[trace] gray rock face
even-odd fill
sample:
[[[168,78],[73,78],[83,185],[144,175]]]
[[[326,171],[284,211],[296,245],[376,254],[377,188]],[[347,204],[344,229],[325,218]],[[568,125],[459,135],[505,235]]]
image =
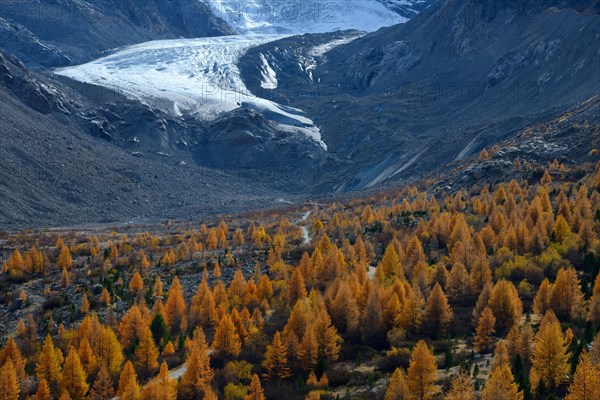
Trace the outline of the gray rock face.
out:
[[[270,92],[273,98],[304,110],[319,125],[332,157],[339,159],[341,167],[335,173],[337,177],[323,183],[322,190],[352,190],[414,177],[445,163],[477,154],[484,147],[511,136],[520,129],[596,95],[600,90],[598,67],[600,61],[600,15],[597,1],[510,2],[490,0],[472,2],[448,0],[431,7],[406,24],[385,28],[335,48],[320,57],[310,59],[311,45],[334,40],[315,36],[287,39],[251,50],[245,57],[244,77],[250,89],[260,91],[250,60],[264,54],[277,72],[280,87]],[[310,72],[293,64],[302,65],[311,60]]]
[[[71,62],[70,58],[66,56],[57,48],[50,44],[45,44],[25,27],[22,25],[8,21],[0,17],[0,47],[5,51],[22,59],[27,59],[31,60],[31,65],[44,67],[61,66],[67,65]]]
[[[364,89],[377,84],[379,79],[390,79],[390,77],[400,78],[409,70],[420,62],[420,52],[403,41],[395,41],[397,42],[387,44],[380,48],[367,48],[349,58],[347,62],[348,69],[346,74],[351,81],[356,82],[359,88]]]
[[[0,82],[12,93],[33,109],[43,114],[48,114],[53,111],[56,111],[63,108],[62,104],[52,89],[38,81],[28,73],[24,66],[13,56],[4,57],[0,52]]]

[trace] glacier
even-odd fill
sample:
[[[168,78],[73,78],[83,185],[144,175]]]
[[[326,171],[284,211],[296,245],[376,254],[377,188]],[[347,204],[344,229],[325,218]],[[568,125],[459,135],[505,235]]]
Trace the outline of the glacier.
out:
[[[388,0],[386,4],[378,0],[238,0],[211,0],[205,1],[211,8],[214,14],[227,22],[241,34],[254,33],[296,34],[315,33],[321,33],[352,29],[366,31],[374,31],[383,27],[405,22],[407,18],[393,11],[389,7],[397,3],[413,3],[415,0]]]
[[[233,26],[240,34],[230,36],[152,41],[115,50],[111,54],[85,64],[57,69],[54,73],[78,81],[109,88],[176,117],[191,116],[202,121],[211,121],[225,113],[241,107],[253,110],[261,114],[282,132],[305,135],[326,152],[327,148],[319,129],[301,110],[255,96],[248,90],[242,79],[238,66],[239,59],[250,48],[278,40],[291,35],[352,29],[362,31],[371,31],[390,25],[404,22],[408,19],[391,10],[389,5],[420,3],[424,0],[385,0],[385,3],[375,0],[211,0],[207,2],[216,14]],[[260,62],[262,78],[261,88],[273,90],[278,84],[276,71],[262,54]],[[334,47],[356,39],[361,34],[352,34],[345,39],[337,40],[315,47],[311,53],[312,62]],[[309,65],[306,72],[311,73]]]
[[[174,116],[192,116],[202,121],[210,121],[229,111],[242,107],[251,109],[263,115],[285,132],[303,134],[315,141],[322,149],[327,150],[326,144],[322,141],[319,130],[310,119],[304,116],[301,110],[283,105],[252,95],[243,82],[237,64],[240,57],[251,47],[280,39],[283,35],[259,34],[250,34],[194,39],[183,39],[154,41],[127,47],[105,57],[79,66],[56,69],[54,73],[78,81],[106,87]],[[275,76],[265,76],[273,85]],[[275,73],[268,67],[267,73]]]

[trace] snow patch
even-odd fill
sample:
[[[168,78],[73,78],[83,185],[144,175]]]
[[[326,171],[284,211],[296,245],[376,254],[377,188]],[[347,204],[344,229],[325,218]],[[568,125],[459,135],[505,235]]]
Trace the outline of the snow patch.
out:
[[[204,0],[211,8],[215,15],[225,20],[241,34],[254,33],[283,33],[290,34],[321,33],[352,29],[367,31],[374,31],[383,27],[405,22],[406,18],[391,10],[383,4],[376,0],[276,0]]]
[[[261,74],[262,76],[261,87],[265,89],[273,90],[277,88],[278,84],[276,73],[271,67],[268,62],[264,55],[261,52],[260,56],[261,62]]]
[[[365,33],[359,33],[351,35],[345,37],[328,42],[314,47],[310,50],[308,54],[313,57],[322,57],[326,53],[334,48],[342,45],[347,44],[361,37],[365,36]]]

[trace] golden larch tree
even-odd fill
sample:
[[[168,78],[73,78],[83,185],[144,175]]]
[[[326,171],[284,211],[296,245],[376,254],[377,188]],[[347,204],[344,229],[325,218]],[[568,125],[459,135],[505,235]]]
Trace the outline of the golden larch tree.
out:
[[[54,344],[49,334],[44,341],[41,352],[39,356],[35,371],[39,379],[45,379],[50,385],[53,391],[58,390],[58,386],[61,381],[61,365],[60,358],[56,355],[60,350],[55,348]]]
[[[13,276],[21,276],[23,272],[24,266],[24,260],[21,253],[19,249],[15,249],[7,261],[6,265],[7,271]]]
[[[93,349],[99,360],[99,365],[105,365],[107,366],[112,377],[116,377],[119,373],[124,360],[123,350],[113,330],[109,327],[104,327],[100,326],[98,334],[99,340],[95,343],[92,344]]]
[[[549,306],[560,319],[572,320],[582,313],[585,303],[583,294],[581,291],[581,284],[579,278],[575,269],[571,267],[566,269],[560,269],[551,290]]]
[[[200,305],[199,312],[199,322],[201,326],[205,328],[210,329],[214,328],[219,322],[219,316],[213,294],[208,290],[202,301]]]
[[[299,360],[300,366],[301,369],[306,371],[313,369],[317,365],[319,357],[319,348],[315,332],[311,329],[307,329],[300,343],[297,356]],[[289,335],[294,335],[293,332]]]
[[[69,271],[65,268],[63,268],[61,273],[60,282],[60,286],[63,288],[65,288],[69,286],[71,282],[71,279]]]
[[[484,351],[488,350],[493,340],[491,335],[495,332],[495,328],[496,320],[493,313],[489,307],[486,307],[481,314],[477,325],[475,338],[474,339],[474,346],[477,351]]]
[[[87,383],[87,376],[81,364],[79,356],[76,350],[72,347],[71,347],[65,360],[62,376],[62,383],[61,381],[62,390],[68,392],[70,396],[73,400],[85,400],[89,386]]]
[[[570,236],[572,232],[568,222],[562,214],[559,214],[554,225],[553,232],[555,242],[561,243],[569,236]]]
[[[342,340],[333,324],[329,315],[326,310],[323,308],[318,311],[315,319],[308,329],[314,329],[319,349],[319,356],[332,362],[338,361]]]
[[[412,353],[407,375],[407,383],[409,391],[409,399],[420,400],[427,400],[432,398],[437,389],[435,384],[437,379],[437,367],[435,357],[425,341],[420,340],[417,344]]]
[[[139,386],[136,372],[135,371],[134,366],[131,361],[127,361],[122,371],[119,379],[117,392],[117,396],[122,397],[126,394],[126,392],[132,393],[136,392],[139,393]],[[127,388],[131,386],[134,388]]]
[[[72,400],[68,392],[67,391],[63,391],[58,400]]]
[[[522,315],[523,309],[522,303],[518,295],[517,289],[515,287],[512,282],[502,279],[496,283],[492,291],[489,302],[489,305],[496,319],[496,329],[499,331],[508,330],[516,323],[517,323]]]
[[[157,359],[159,355],[159,352],[154,342],[150,329],[146,326],[141,328],[141,332],[139,338],[139,343],[135,351],[135,365],[140,376],[146,378],[154,374],[159,367]]]
[[[187,368],[179,383],[178,391],[179,395],[182,399],[192,399],[201,398],[213,380],[214,374],[210,366],[210,359],[208,353],[208,346],[205,341],[203,332],[196,330],[194,337],[193,343],[190,349],[186,360]]]
[[[112,379],[111,380],[110,375],[108,369],[105,364],[99,371],[94,382],[90,391],[90,400],[110,400],[115,396]]]
[[[565,399],[566,400],[596,400],[600,395],[600,367],[592,363],[589,355],[584,351],[580,356],[578,365],[574,375],[573,380],[569,388],[569,392]]]
[[[589,302],[589,310],[587,318],[591,321],[597,324],[600,323],[600,274],[598,274],[595,280],[593,288],[592,295]]]
[[[400,317],[400,324],[403,329],[407,331],[416,332],[421,325],[425,310],[425,302],[421,290],[417,285],[413,285],[407,293],[407,298],[403,305]]]
[[[536,295],[534,299],[533,306],[533,310],[537,315],[542,316],[550,309],[550,303],[552,291],[552,286],[548,279],[544,277],[544,279],[540,285]]]
[[[136,298],[139,298],[141,294],[143,294],[144,287],[144,283],[142,278],[140,274],[137,272],[135,272],[129,284],[129,290],[132,295]]]
[[[123,316],[119,325],[119,334],[123,348],[128,349],[132,347],[137,339],[144,324],[144,319],[140,307],[134,303],[124,316]]]
[[[38,386],[34,399],[37,400],[51,400],[51,394],[49,386],[46,380],[42,379],[39,383]],[[96,398],[92,396],[91,400],[104,400],[106,399],[102,399]]]
[[[532,362],[531,377],[530,379],[533,389],[537,388],[540,381],[544,382],[546,388],[552,389],[564,382],[569,371],[569,356],[567,352],[567,344],[564,336],[562,332],[560,324],[552,314],[546,314],[550,317],[545,317],[542,321],[538,332],[535,339],[535,344]]]
[[[381,284],[388,286],[393,283],[395,279],[404,279],[404,274],[402,265],[399,257],[392,243],[389,243],[380,262],[377,265],[375,276]]]
[[[87,376],[95,374],[98,365],[98,361],[89,342],[87,337],[84,336],[80,341],[78,350],[78,354],[80,359],[81,364],[85,371]]]
[[[351,334],[356,333],[359,323],[360,311],[356,302],[355,297],[347,281],[345,281],[340,283],[340,285],[336,295],[332,302],[330,309],[332,318],[337,328],[344,332]]]
[[[0,366],[4,364],[7,360],[11,360],[17,372],[18,377],[22,381],[26,379],[27,375],[25,370],[26,360],[22,355],[20,350],[16,342],[12,336],[7,341],[4,347],[0,352]]]
[[[57,261],[57,267],[60,269],[65,269],[69,270],[71,268],[73,261],[70,250],[69,249],[66,245],[63,245],[61,249],[59,257]]]
[[[507,346],[505,340],[500,340],[497,344],[494,352],[494,356],[492,362],[491,370],[494,370],[504,365],[510,366],[510,357]]]
[[[119,400],[139,400],[140,398],[140,388],[137,382],[130,382],[125,388],[122,395],[119,398]]]
[[[451,382],[450,387],[443,400],[475,400],[476,398],[472,380],[470,376],[466,373],[461,373],[461,374],[454,376]]]
[[[228,314],[224,315],[216,329],[212,346],[214,351],[224,358],[234,358],[238,356],[241,350],[241,341],[239,336],[236,331],[235,325]]]
[[[471,286],[469,274],[464,264],[460,262],[453,264],[448,276],[448,279],[446,285],[446,289],[451,300],[460,303],[464,301],[470,293]]]
[[[109,291],[105,288],[101,291],[100,302],[106,306],[107,306],[110,304],[111,300]]]
[[[150,267],[150,262],[149,262],[145,253],[144,250],[140,250],[138,257],[139,261],[140,269],[142,273],[145,276],[147,274]]]
[[[80,307],[80,312],[85,315],[86,314],[89,312],[90,308],[90,303],[87,296],[87,293],[84,292],[82,295]]]
[[[475,254],[475,258],[470,272],[470,278],[471,292],[477,296],[482,291],[484,287],[492,282],[492,276],[490,266],[486,256],[485,250],[485,246],[482,241],[482,239],[479,239],[483,248],[479,253]]]
[[[163,362],[160,368],[159,374],[145,385],[141,392],[141,400],[176,400],[177,396],[177,392],[176,383],[174,379],[170,377],[167,364]]]
[[[292,375],[288,365],[287,352],[286,346],[279,331],[274,334],[275,335],[271,344],[267,346],[265,356],[262,365],[264,367],[265,371],[264,375],[265,379],[287,379]]]
[[[407,400],[409,391],[404,372],[401,368],[397,368],[392,375],[391,379],[385,394],[385,400]]]
[[[306,297],[307,293],[304,278],[300,269],[299,268],[295,268],[292,274],[292,276],[287,286],[287,294],[288,300],[291,304],[295,304],[297,300]]]
[[[20,389],[20,385],[16,370],[11,360],[9,358],[0,369],[0,397],[4,400],[19,400]]]
[[[431,332],[445,333],[446,328],[452,320],[453,314],[446,297],[439,283],[436,283],[427,300],[425,311],[425,324],[434,331]]]
[[[187,313],[186,304],[184,299],[182,287],[177,276],[175,276],[168,293],[168,297],[165,306],[165,311],[168,324],[172,332],[179,332],[182,320]]]
[[[244,399],[245,400],[266,400],[266,398],[259,378],[257,374],[253,374],[251,382],[248,389],[248,393]]]
[[[480,160],[482,161],[487,160],[490,158],[489,154],[486,148],[482,148],[484,149],[480,152],[479,159]]]
[[[523,400],[523,393],[519,389],[517,385],[514,381],[514,378],[508,365],[504,365],[492,371],[489,378],[480,394],[479,400]]]
[[[235,247],[239,247],[243,246],[245,241],[242,229],[238,228],[237,228],[234,234],[233,241]]]
[[[157,277],[155,283],[153,287],[153,296],[155,297],[159,297],[163,296],[163,285],[161,279],[160,281],[160,277]]]

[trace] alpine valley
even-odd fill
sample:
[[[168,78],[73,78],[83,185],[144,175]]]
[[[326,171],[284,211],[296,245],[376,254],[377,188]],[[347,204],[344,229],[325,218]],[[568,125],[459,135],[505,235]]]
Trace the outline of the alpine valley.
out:
[[[565,1],[543,2],[386,0],[280,1],[261,0],[229,1],[152,0],[148,1],[75,0],[61,1],[6,0],[0,6],[0,83],[3,168],[0,181],[2,226],[26,226],[32,219],[43,225],[193,217],[208,212],[225,212],[300,202],[317,197],[343,194],[403,182],[428,173],[439,173],[441,167],[479,153],[485,147],[510,138],[535,123],[547,121],[599,93],[599,21],[597,2]]]

